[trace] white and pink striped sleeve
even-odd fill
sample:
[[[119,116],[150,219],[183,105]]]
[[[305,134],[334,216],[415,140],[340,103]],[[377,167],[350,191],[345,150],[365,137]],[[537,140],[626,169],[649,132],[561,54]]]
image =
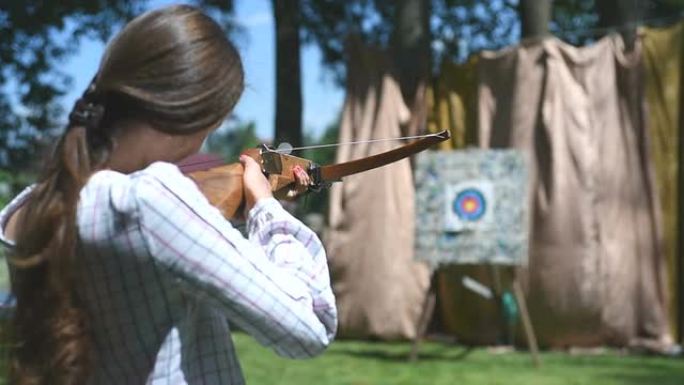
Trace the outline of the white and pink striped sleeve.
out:
[[[337,320],[334,297],[331,290],[325,254],[322,245],[313,232],[288,214],[276,200],[267,199],[259,202],[249,213],[248,220],[251,241],[246,239],[212,207],[191,181],[170,164],[156,164],[149,167],[153,172],[140,174],[134,183],[133,193],[136,200],[138,222],[150,255],[161,265],[201,297],[207,298],[224,312],[229,320],[281,355],[294,358],[314,356],[322,352],[334,338]]]
[[[274,199],[270,198],[260,201],[249,211],[247,226],[250,240],[264,249],[268,258],[277,265],[287,270],[308,287],[312,296],[314,312],[325,326],[330,340],[334,337],[337,326],[337,315],[334,295],[331,288],[330,278],[325,250],[317,235],[313,231],[291,215]]]

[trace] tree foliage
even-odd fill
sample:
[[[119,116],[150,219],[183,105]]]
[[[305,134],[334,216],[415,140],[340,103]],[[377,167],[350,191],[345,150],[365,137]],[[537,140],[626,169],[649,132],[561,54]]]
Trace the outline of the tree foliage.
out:
[[[580,45],[589,43],[606,34],[621,29],[616,17],[609,17],[617,12],[608,0],[554,0],[552,9],[553,15],[550,29],[556,36],[573,44]],[[622,4],[636,7],[636,20],[632,21],[638,25],[645,24],[652,26],[662,26],[670,24],[684,17],[684,0],[640,0],[636,2]]]
[[[444,59],[459,62],[468,58],[471,54],[487,49],[498,49],[518,42],[520,38],[520,24],[518,12],[518,0],[429,0],[431,12],[430,26],[432,55],[435,69]],[[339,81],[344,80],[344,42],[349,33],[357,34],[368,44],[389,48],[392,29],[392,16],[395,11],[395,2],[378,0],[350,0],[343,2],[332,0],[309,0],[302,3],[303,25],[303,35],[306,43],[319,45],[323,55],[323,63]],[[556,36],[573,44],[584,44],[592,41],[616,28],[599,29],[599,14],[597,10],[597,0],[554,0],[550,30]],[[639,21],[657,25],[674,22],[683,16],[684,0],[638,0]]]
[[[346,37],[352,34],[360,35],[366,43],[383,47],[388,45],[391,33],[392,17],[395,2],[379,0],[351,0],[342,2],[335,0],[308,0],[302,2],[302,34],[306,43],[315,44],[321,49],[323,62],[332,72],[338,80],[342,80],[344,76],[344,50]]]
[[[5,0],[0,2],[0,116],[0,168],[24,165],[40,143],[48,141],[63,123],[62,97],[72,85],[72,79],[59,69],[66,59],[76,51],[82,38],[105,40],[126,21],[149,6],[149,0],[63,0],[57,1],[27,0],[21,1]],[[518,0],[423,0],[429,2],[431,13],[430,23],[432,62],[435,68],[444,60],[462,61],[475,52],[485,49],[497,49],[517,42],[519,38]],[[396,2],[381,0],[301,0],[302,41],[320,46],[324,64],[340,82],[344,79],[344,46],[346,36],[353,33],[360,36],[364,42],[386,48],[391,46]],[[610,30],[596,28],[601,26],[596,0],[554,0],[550,32],[574,45],[590,42]],[[639,21],[653,24],[671,22],[683,16],[684,0],[639,0]],[[230,34],[236,30],[236,24],[232,18],[235,0],[193,0],[222,22]]]
[[[431,41],[434,63],[438,64],[444,58],[459,61],[464,60],[470,53],[485,49],[496,49],[513,43],[518,40],[516,4],[515,0],[484,1],[480,0],[430,0],[431,18],[430,23]],[[380,47],[389,48],[393,30],[393,16],[396,10],[395,2],[376,0],[353,0],[342,2],[331,0],[310,0],[302,3],[303,22],[302,24],[305,41],[319,46],[323,55],[323,62],[332,72],[338,80],[344,79],[344,46],[346,37],[351,33],[358,35],[368,44]]]
[[[148,7],[148,0],[62,0],[56,1],[34,0],[2,0],[0,4],[0,91],[0,168],[24,166],[41,142],[47,142],[62,125],[61,118],[65,115],[59,100],[72,85],[72,79],[59,68],[65,60],[76,51],[82,38],[96,39],[104,42],[128,20]],[[195,1],[223,20],[229,31],[233,25],[227,17],[233,10],[233,0],[199,0]]]
[[[227,162],[236,162],[241,152],[245,149],[255,147],[264,142],[257,136],[255,123],[251,121],[247,122],[241,121],[234,117],[216,131],[211,133],[205,142],[206,150],[211,153],[220,154]]]
[[[58,66],[71,54],[75,52],[82,37],[104,40],[110,35],[111,31],[140,10],[141,1],[123,0],[114,1],[104,0],[85,2],[77,0],[44,1],[36,0],[4,1],[0,7],[0,89],[0,165],[23,164],[40,139],[57,127],[57,122],[63,112],[57,101],[71,85],[71,80]]]

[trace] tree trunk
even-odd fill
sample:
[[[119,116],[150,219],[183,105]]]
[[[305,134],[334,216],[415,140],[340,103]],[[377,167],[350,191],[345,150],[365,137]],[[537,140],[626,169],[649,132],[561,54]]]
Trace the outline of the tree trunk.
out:
[[[413,105],[418,85],[423,81],[428,81],[430,77],[431,59],[429,19],[429,0],[396,0],[395,27],[393,38],[396,68],[403,96],[408,105]]]
[[[596,1],[596,9],[599,15],[599,25],[604,28],[614,28],[622,34],[627,50],[633,49],[636,37],[636,25],[639,9],[636,1],[618,0],[603,0],[601,1]]]
[[[530,38],[539,38],[547,36],[549,33],[549,24],[551,17],[551,12],[552,0],[520,0],[518,10],[521,21],[521,36],[523,39]]]
[[[403,135],[413,135],[424,132],[425,122],[427,115],[424,91],[429,83],[431,76],[431,56],[429,18],[430,11],[429,0],[396,0],[394,19],[393,44],[395,68],[404,101],[410,107],[412,112],[411,121],[403,128]]]
[[[302,145],[302,99],[301,80],[299,19],[300,15],[300,0],[272,0],[275,23],[276,45],[276,101],[275,124],[275,145],[286,141],[296,147]]]

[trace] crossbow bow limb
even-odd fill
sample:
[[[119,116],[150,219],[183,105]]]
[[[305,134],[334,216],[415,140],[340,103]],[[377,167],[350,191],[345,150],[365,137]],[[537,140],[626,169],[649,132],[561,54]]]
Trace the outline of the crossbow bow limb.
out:
[[[450,138],[450,132],[445,130],[438,133],[425,135],[410,143],[389,151],[363,158],[341,163],[321,166],[307,159],[286,154],[265,145],[246,150],[244,153],[253,158],[259,163],[271,186],[274,196],[278,199],[291,200],[309,191],[319,191],[334,182],[340,181],[343,177],[380,167],[413,155]],[[244,204],[242,182],[243,168],[240,163],[224,164],[223,160],[218,157],[204,154],[191,157],[179,163],[181,170],[194,180],[209,202],[220,210],[224,217],[230,219],[234,218]],[[296,182],[294,173],[297,168],[306,170],[310,183],[306,186],[302,186]]]

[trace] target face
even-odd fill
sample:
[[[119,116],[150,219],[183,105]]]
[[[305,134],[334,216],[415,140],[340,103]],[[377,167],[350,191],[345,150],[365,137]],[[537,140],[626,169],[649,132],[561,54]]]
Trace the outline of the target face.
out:
[[[526,157],[523,152],[513,149],[469,149],[465,150],[424,152],[417,156],[415,164],[416,200],[415,243],[415,259],[429,263],[432,267],[458,264],[526,265],[529,248],[529,220],[531,209],[529,205],[529,179]]]
[[[476,221],[481,219],[487,211],[487,202],[482,192],[477,189],[471,188],[470,189],[466,189],[457,194],[457,195],[453,202],[453,210],[457,216],[466,221]]]
[[[445,206],[444,229],[448,231],[485,230],[491,226],[492,216],[490,207],[493,207],[493,187],[490,181],[476,180],[471,180],[447,186],[445,192]]]

